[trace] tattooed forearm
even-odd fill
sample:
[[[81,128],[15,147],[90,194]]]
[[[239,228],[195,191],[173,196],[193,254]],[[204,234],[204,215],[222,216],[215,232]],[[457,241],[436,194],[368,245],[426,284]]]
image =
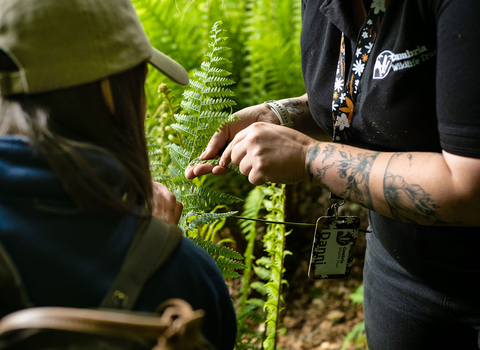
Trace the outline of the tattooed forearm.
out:
[[[355,155],[341,151],[339,151],[340,159],[337,163],[338,174],[340,178],[348,180],[344,191],[339,195],[343,198],[357,203],[370,209],[373,209],[373,203],[370,190],[369,178],[372,166],[379,153],[380,152],[372,152],[360,153]]]
[[[320,143],[322,142],[319,142],[309,149],[307,155],[308,155],[307,170],[309,175],[310,181],[310,183],[313,179],[313,173],[311,169],[311,166],[320,153]]]
[[[322,153],[324,156],[322,163],[323,163],[330,158],[333,157],[334,153],[336,149],[337,148],[333,145],[329,144],[330,145],[326,145],[325,149],[322,152]]]
[[[303,102],[299,99],[288,99],[288,101],[285,105],[285,106],[289,112],[290,113],[294,113],[298,115],[300,115],[304,113],[304,110],[300,107],[298,106]]]
[[[326,175],[326,171],[333,167],[334,167],[335,163],[331,163],[330,165],[327,165],[321,168],[318,168],[316,169],[317,173],[317,177],[319,180],[323,180],[324,179]]]
[[[385,199],[390,209],[393,218],[407,222],[413,223],[430,224],[441,224],[442,222],[439,212],[440,208],[431,197],[420,185],[407,183],[403,177],[399,175],[395,175],[389,171],[393,161],[405,154],[411,161],[412,154],[396,153],[390,159],[384,177],[384,193]]]

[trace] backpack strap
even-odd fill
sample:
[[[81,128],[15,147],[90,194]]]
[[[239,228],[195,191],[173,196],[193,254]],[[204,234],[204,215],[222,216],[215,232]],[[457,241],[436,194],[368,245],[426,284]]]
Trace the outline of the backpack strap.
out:
[[[102,308],[111,308],[116,309],[131,310],[135,304],[145,284],[161,266],[171,255],[181,242],[183,235],[182,230],[177,226],[168,224],[155,217],[151,218],[140,224],[134,239],[124,260],[119,273],[99,306]]]
[[[27,308],[31,306],[28,299],[27,294],[19,273],[17,269],[6,250],[0,242],[0,305],[5,305],[11,310],[17,310]]]

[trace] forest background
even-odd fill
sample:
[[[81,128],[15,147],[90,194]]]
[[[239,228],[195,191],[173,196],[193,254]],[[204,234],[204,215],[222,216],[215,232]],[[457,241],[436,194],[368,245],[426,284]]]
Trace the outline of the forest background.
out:
[[[225,68],[232,73],[230,78],[237,83],[230,87],[236,96],[231,97],[236,103],[232,112],[267,100],[301,96],[305,93],[301,68],[300,45],[301,17],[301,0],[132,0],[153,46],[182,64],[191,76],[198,70],[205,58],[213,24],[218,21],[222,21],[230,50],[224,54],[231,63]],[[291,252],[291,256],[285,256],[283,276],[285,282],[281,291],[278,325],[282,331],[278,331],[274,348],[293,349],[365,349],[366,345],[362,330],[363,315],[361,301],[362,268],[365,243],[364,235],[359,237],[351,276],[345,280],[310,280],[307,276],[309,258],[313,236],[313,228],[287,227],[291,230],[285,242],[285,251]],[[315,223],[317,218],[325,214],[329,195],[320,188],[303,183],[285,187],[284,213],[285,221],[305,223]],[[150,70],[147,81],[148,115],[160,118],[159,107],[163,101],[158,91],[160,83],[167,83],[177,106],[186,88],[173,83],[155,70]],[[247,242],[239,220],[229,218],[214,226],[215,241],[224,243],[244,255],[247,248]],[[243,176],[232,174],[203,181],[226,193],[245,199],[254,189]],[[249,254],[259,261],[265,253],[261,243],[267,229],[259,225],[255,225],[256,234],[253,250]],[[340,215],[359,215],[365,228],[367,224],[366,212],[356,205],[347,203],[340,210]],[[165,134],[156,135],[162,131],[157,127],[164,124],[151,121],[147,125],[147,133],[160,143],[165,142]],[[241,278],[227,279],[234,301],[238,302],[243,283]],[[256,324],[252,320],[251,324],[259,334],[266,328],[264,324]],[[243,203],[231,204],[229,210],[244,211]],[[256,299],[258,291],[253,287],[249,291],[249,298]],[[250,283],[255,284],[261,278],[253,274]]]

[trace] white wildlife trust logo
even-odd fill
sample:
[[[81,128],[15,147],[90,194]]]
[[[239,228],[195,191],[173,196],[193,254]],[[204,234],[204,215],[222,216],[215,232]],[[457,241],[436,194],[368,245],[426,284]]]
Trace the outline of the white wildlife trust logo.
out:
[[[389,72],[391,68],[392,64],[392,58],[393,54],[390,50],[385,50],[377,56],[374,67],[373,79],[383,79]]]
[[[393,53],[392,51],[386,50],[382,52],[377,56],[374,67],[373,79],[384,79],[388,75],[391,70],[396,71],[414,67],[431,58],[436,56],[436,50],[430,51],[424,46],[417,46],[417,48],[399,53]]]

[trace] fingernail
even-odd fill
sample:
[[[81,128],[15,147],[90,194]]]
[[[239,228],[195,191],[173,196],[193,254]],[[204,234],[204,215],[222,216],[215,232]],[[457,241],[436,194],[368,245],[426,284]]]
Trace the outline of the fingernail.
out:
[[[224,167],[226,167],[226,164],[224,163],[226,163],[223,159],[222,157],[221,160],[219,162],[219,166]]]
[[[203,159],[204,155],[205,157],[206,151],[206,149],[199,157],[199,159]]]

